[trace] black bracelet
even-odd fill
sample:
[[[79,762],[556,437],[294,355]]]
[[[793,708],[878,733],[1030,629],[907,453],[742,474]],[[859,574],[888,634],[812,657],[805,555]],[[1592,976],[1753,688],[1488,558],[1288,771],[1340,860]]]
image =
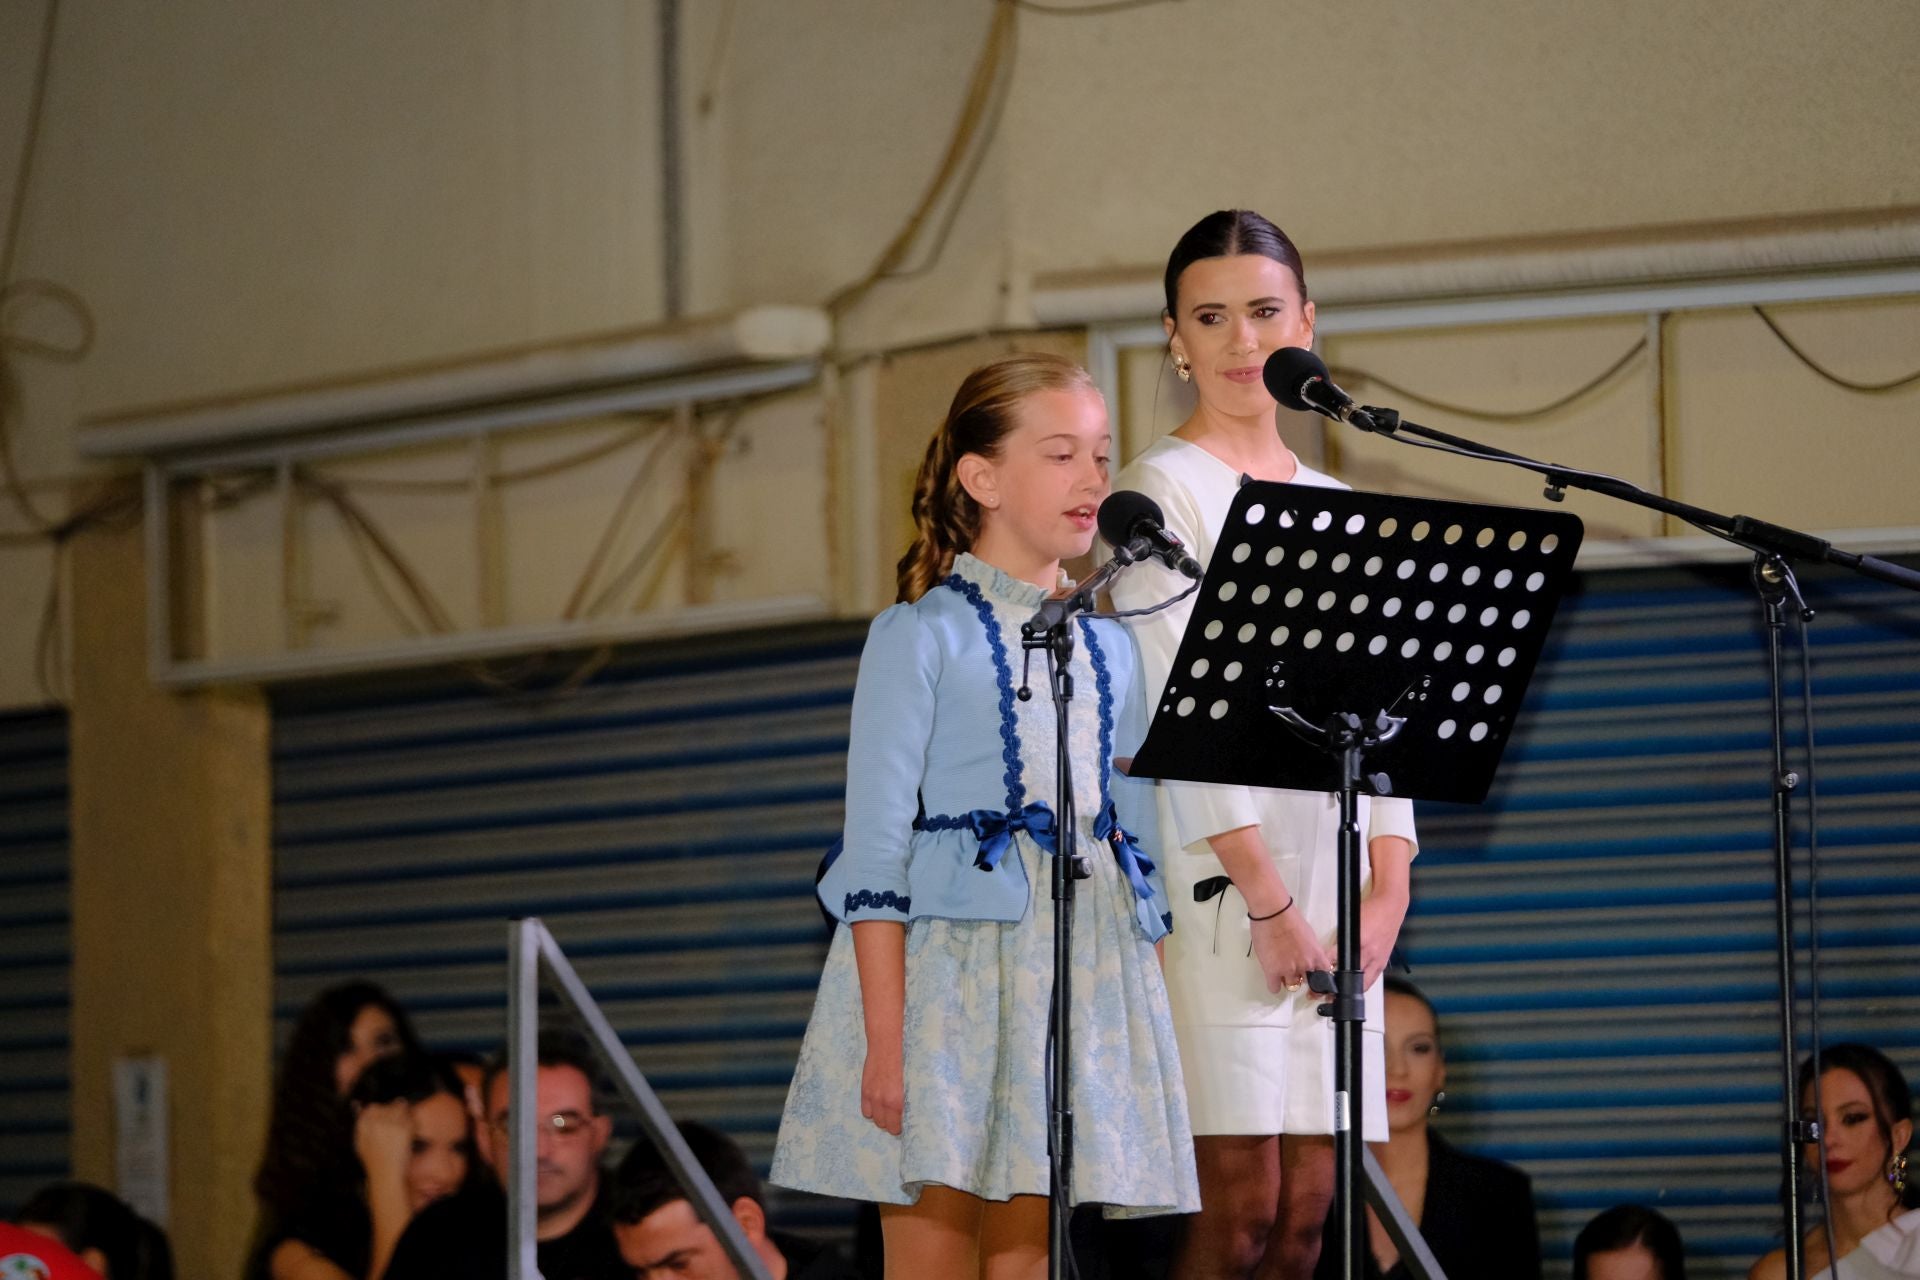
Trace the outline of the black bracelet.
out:
[[[1287,904],[1274,912],[1261,916],[1254,916],[1249,912],[1248,919],[1252,922],[1260,922],[1270,920],[1284,914],[1295,905],[1295,898],[1290,894]]]

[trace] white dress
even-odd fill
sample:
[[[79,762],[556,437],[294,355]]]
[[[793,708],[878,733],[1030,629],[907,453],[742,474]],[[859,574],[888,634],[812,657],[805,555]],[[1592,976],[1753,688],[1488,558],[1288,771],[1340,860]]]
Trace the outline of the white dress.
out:
[[[1158,787],[1163,832],[1169,847],[1163,870],[1175,924],[1165,948],[1165,972],[1195,1135],[1327,1134],[1333,1132],[1333,1027],[1309,992],[1270,994],[1251,948],[1245,902],[1235,888],[1197,902],[1193,886],[1225,874],[1207,839],[1230,830],[1256,825],[1296,903],[1332,955],[1336,941],[1338,802],[1334,794],[1166,781]],[[1166,524],[1205,565],[1242,480],[1235,470],[1200,447],[1170,435],[1154,443],[1122,471],[1113,488],[1140,491],[1160,504]],[[1368,1142],[1387,1139],[1381,995],[1378,983],[1367,992],[1363,1060],[1363,1128]],[[1191,612],[1190,600],[1135,622],[1147,688],[1157,704]],[[1178,593],[1184,581],[1156,564],[1133,569],[1121,577],[1112,597],[1120,609],[1141,608]],[[1390,835],[1416,839],[1409,800],[1360,798],[1359,823],[1365,840]],[[1293,483],[1344,488],[1339,482],[1301,464]],[[1363,857],[1363,891],[1371,872]]]
[[[1864,1237],[1857,1248],[1839,1259],[1839,1280],[1913,1280],[1920,1275],[1920,1209],[1910,1210]],[[1833,1280],[1832,1266],[1815,1273],[1811,1280]]]

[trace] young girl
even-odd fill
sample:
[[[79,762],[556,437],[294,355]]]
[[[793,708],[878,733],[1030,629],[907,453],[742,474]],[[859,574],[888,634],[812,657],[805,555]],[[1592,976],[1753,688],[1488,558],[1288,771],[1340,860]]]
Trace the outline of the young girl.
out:
[[[1338,818],[1336,796],[1310,792],[1169,782],[1159,788],[1175,929],[1166,951],[1166,972],[1189,1092],[1204,1208],[1189,1230],[1176,1274],[1183,1278],[1252,1275],[1304,1280],[1313,1272],[1333,1191],[1333,1023],[1318,1016],[1306,974],[1331,968],[1335,944]],[[1261,381],[1265,359],[1279,347],[1312,345],[1314,316],[1298,251],[1281,230],[1256,212],[1223,210],[1199,221],[1176,244],[1165,271],[1165,330],[1176,375],[1193,385],[1197,404],[1190,418],[1128,465],[1121,485],[1156,499],[1172,532],[1205,564],[1243,478],[1339,488],[1339,482],[1298,462],[1277,431],[1277,404]],[[1388,1137],[1381,1060],[1381,1000],[1377,985],[1407,910],[1414,827],[1410,801],[1361,797],[1358,821],[1368,840],[1359,955],[1367,980],[1362,1119],[1367,1141]],[[1163,690],[1192,609],[1185,602],[1142,620],[1139,635],[1150,696]],[[1114,586],[1115,605],[1130,609],[1173,594],[1180,580],[1152,563],[1129,571]]]
[[[1084,370],[1055,356],[1014,355],[974,371],[963,383],[920,468],[913,505],[918,535],[899,565],[899,603],[876,618],[862,656],[852,712],[844,841],[818,886],[823,904],[848,927],[837,929],[784,1114],[770,1177],[784,1186],[880,1203],[888,1274],[918,1277],[1045,1274],[1048,1181],[1047,1021],[1052,979],[1050,857],[1054,846],[1055,730],[1042,655],[1033,656],[1031,700],[1021,701],[1020,626],[1057,587],[1061,562],[1090,550],[1098,505],[1109,491],[1106,407]],[[1074,919],[1071,1027],[1075,1202],[1102,1202],[1112,1215],[1191,1212],[1198,1202],[1184,1092],[1155,944],[1169,926],[1156,868],[1158,824],[1150,785],[1126,780],[1111,764],[1145,735],[1145,702],[1130,634],[1112,621],[1076,621],[1070,748],[1080,843],[1094,874],[1079,884]]]

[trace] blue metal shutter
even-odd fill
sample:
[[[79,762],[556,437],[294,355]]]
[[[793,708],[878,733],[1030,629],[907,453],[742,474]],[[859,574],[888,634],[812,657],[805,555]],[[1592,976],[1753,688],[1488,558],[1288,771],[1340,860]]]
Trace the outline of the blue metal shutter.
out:
[[[827,931],[811,891],[816,864],[840,827],[850,694],[865,626],[841,626],[673,645],[629,656],[574,692],[496,695],[466,684],[427,692],[333,688],[288,695],[275,707],[275,1007],[282,1037],[317,990],[356,974],[382,981],[413,1013],[423,1038],[436,1047],[494,1051],[505,1033],[505,921],[529,913],[543,918],[671,1111],[732,1132],[764,1170],[824,956]]]
[[[41,1185],[68,1176],[70,1115],[68,1022],[70,957],[67,718],[63,710],[0,717],[0,1218],[7,1217]]]
[[[320,986],[363,972],[391,985],[435,1044],[491,1049],[504,1025],[504,918],[535,911],[550,925],[672,1109],[733,1131],[764,1166],[824,950],[811,871],[839,824],[847,710],[862,628],[855,626],[685,645],[634,655],[575,693],[503,697],[465,689],[399,693],[329,686],[283,697],[276,709],[276,960],[282,1029]],[[1407,952],[1444,1019],[1452,1076],[1442,1127],[1467,1146],[1520,1163],[1535,1176],[1549,1257],[1562,1275],[1573,1232],[1597,1209],[1631,1199],[1661,1206],[1680,1223],[1702,1276],[1734,1276],[1775,1239],[1775,1083],[1763,659],[1750,596],[1735,570],[1589,572],[1565,609],[1495,793],[1483,810],[1426,809]],[[1911,1074],[1920,1062],[1920,864],[1920,603],[1868,582],[1809,574],[1820,695],[1826,1036],[1862,1038],[1888,1048]]]
[[[1741,568],[1586,573],[1583,594],[1566,605],[1494,793],[1480,810],[1425,806],[1406,951],[1443,1024],[1450,1074],[1441,1128],[1467,1146],[1523,1165],[1534,1177],[1551,1275],[1565,1273],[1573,1235],[1598,1210],[1624,1201],[1655,1205],[1677,1222],[1688,1245],[1691,1275],[1736,1277],[1779,1240],[1779,1104],[1766,670],[1759,611]],[[1913,1080],[1920,1065],[1920,631],[1920,597],[1835,572],[1802,577],[1813,607],[1820,807],[1823,1038],[1863,1040],[1888,1051]],[[1795,798],[1797,841],[1804,846],[1805,788]],[[1800,685],[1788,628],[1789,697]],[[1789,727],[1798,754],[1798,701],[1789,701]],[[1807,886],[1804,856],[1795,870],[1803,904]]]

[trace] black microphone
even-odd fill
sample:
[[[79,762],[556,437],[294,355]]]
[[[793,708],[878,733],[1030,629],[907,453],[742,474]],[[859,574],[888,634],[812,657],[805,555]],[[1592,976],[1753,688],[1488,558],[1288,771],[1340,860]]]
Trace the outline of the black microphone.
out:
[[[1296,411],[1312,411],[1370,432],[1379,430],[1373,417],[1332,381],[1324,361],[1311,351],[1294,346],[1276,350],[1264,364],[1263,381],[1270,394],[1281,404]]]
[[[1149,558],[1157,560],[1169,569],[1195,580],[1202,578],[1203,570],[1198,561],[1188,553],[1182,542],[1164,528],[1162,509],[1149,497],[1137,491],[1114,491],[1100,506],[1097,517],[1100,534],[1114,549],[1114,558],[1126,564]]]

